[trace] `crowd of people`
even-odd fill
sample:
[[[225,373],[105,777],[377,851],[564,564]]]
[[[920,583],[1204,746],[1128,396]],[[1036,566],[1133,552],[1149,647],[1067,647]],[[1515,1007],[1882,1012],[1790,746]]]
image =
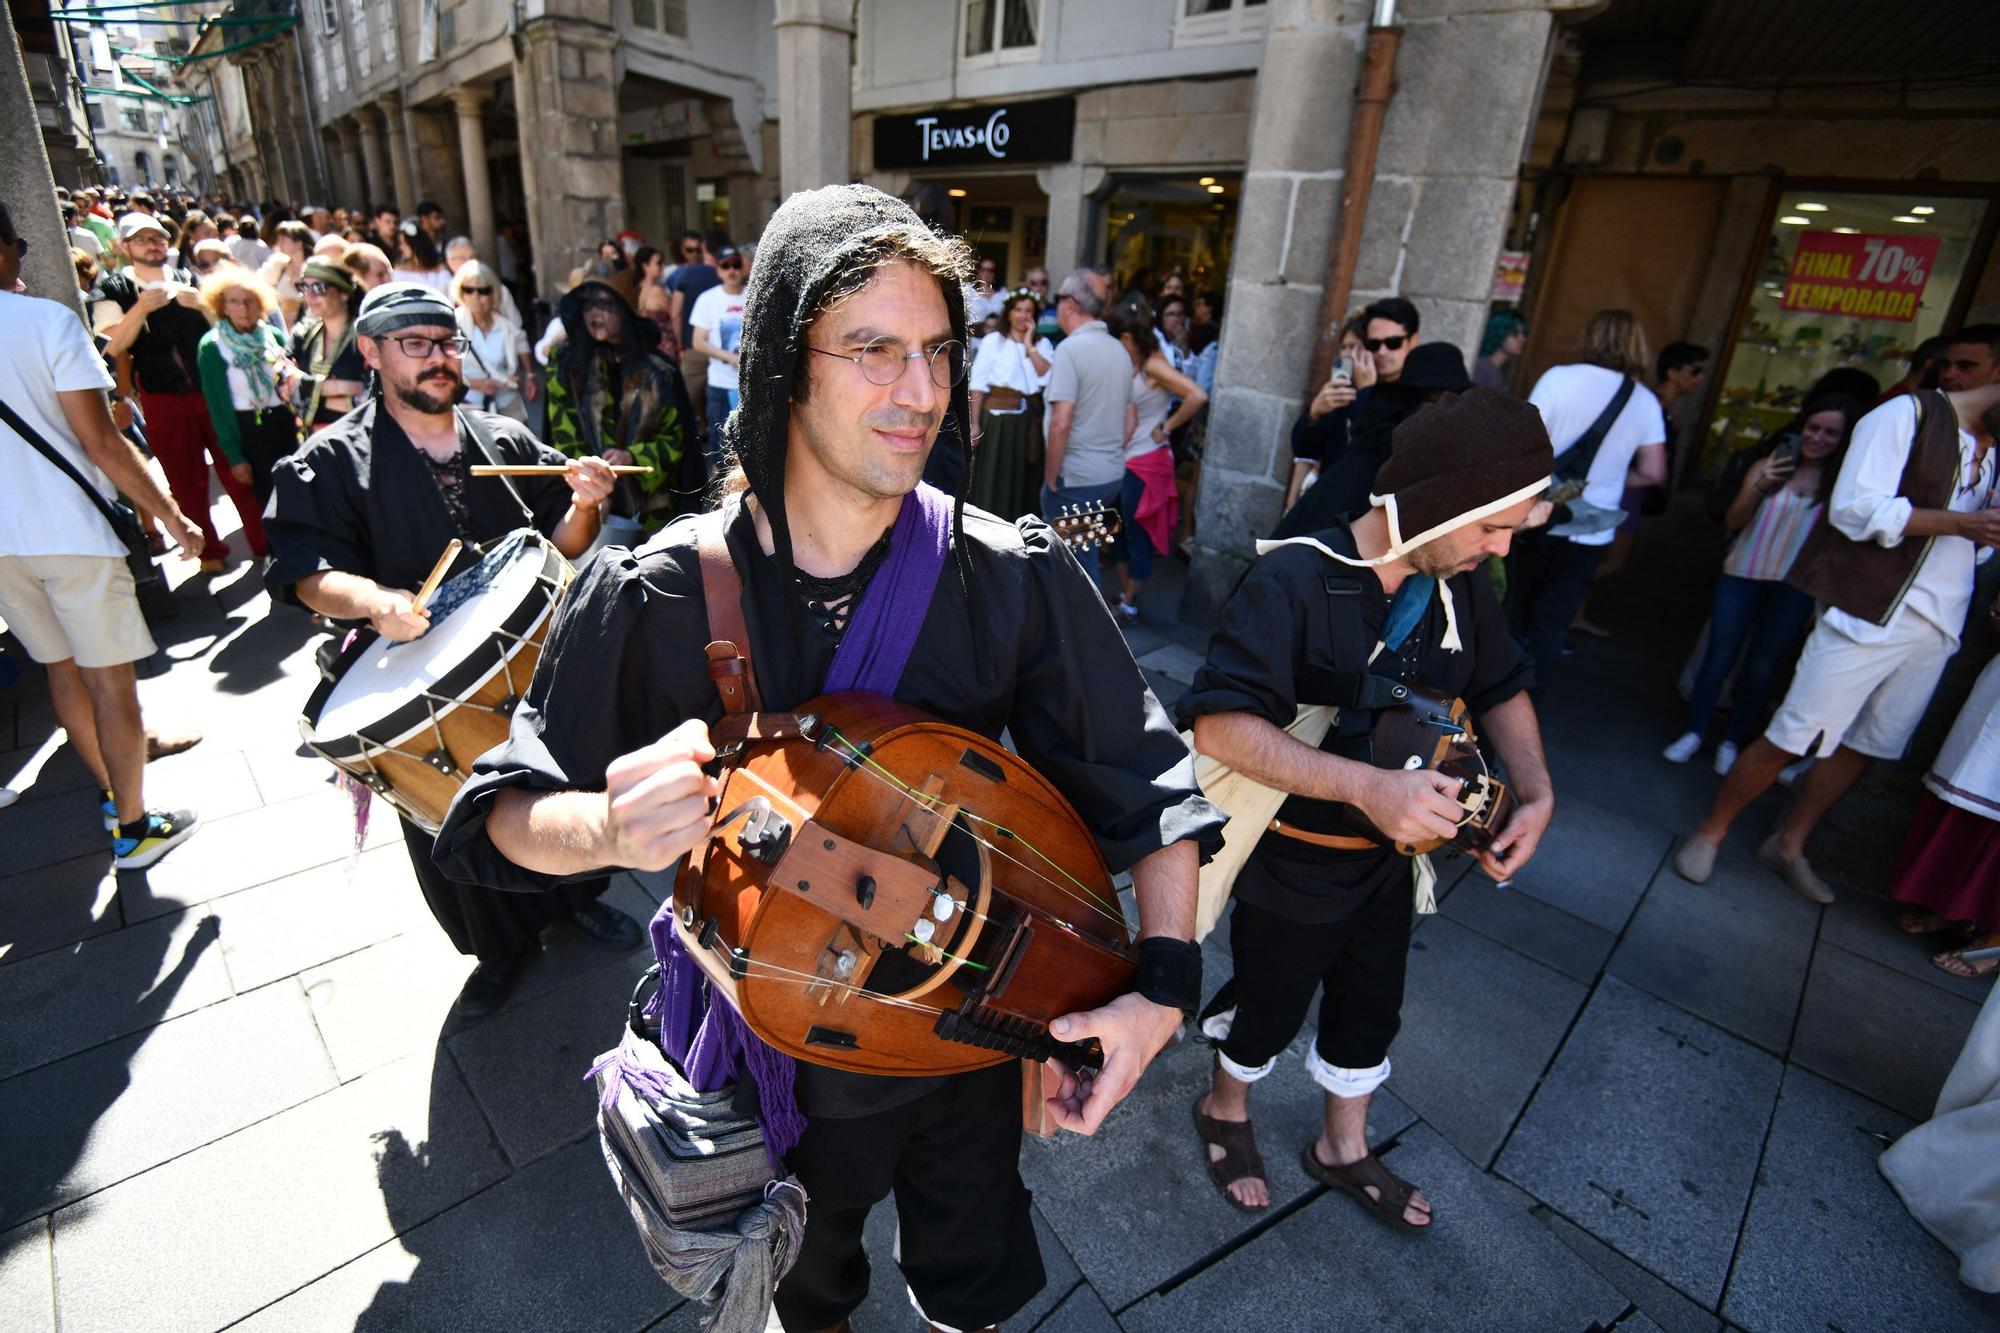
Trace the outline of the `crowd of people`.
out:
[[[1555,807],[1531,693],[1561,681],[1595,586],[1613,579],[1688,460],[1705,349],[1675,342],[1655,357],[1629,311],[1602,310],[1578,331],[1577,351],[1515,395],[1527,326],[1499,311],[1471,364],[1401,296],[1375,300],[1343,322],[1331,372],[1293,424],[1289,507],[1227,605],[1178,717],[1199,752],[1282,796],[1235,877],[1231,979],[1205,1005],[1192,923],[1199,863],[1218,849],[1226,819],[1196,785],[1192,758],[1119,642],[1161,557],[1186,547],[1215,372],[1221,306],[1174,271],[1130,283],[1094,266],[1003,288],[998,265],[881,193],[854,185],[794,195],[752,247],[719,232],[685,233],[664,252],[625,232],[578,265],[546,329],[520,322],[518,251],[484,258],[440,210],[229,210],[223,200],[63,197],[95,339],[59,306],[16,294],[21,237],[0,209],[0,308],[41,350],[0,371],[0,400],[27,405],[13,435],[52,438],[31,502],[0,515],[0,613],[49,673],[59,717],[100,782],[117,864],[143,868],[196,830],[197,812],[145,807],[143,730],[131,668],[153,645],[127,586],[145,562],[90,512],[121,491],[152,535],[217,570],[232,556],[209,519],[211,468],[272,593],[340,629],[414,641],[431,628],[420,587],[440,555],[529,527],[572,561],[611,539],[634,553],[593,563],[564,602],[508,744],[488,753],[435,834],[404,820],[414,873],[441,927],[476,963],[457,1012],[492,1013],[556,922],[611,950],[638,946],[641,926],[600,901],[609,867],[666,868],[708,838],[716,793],[709,729],[728,710],[798,707],[835,679],[1013,744],[1074,806],[1114,869],[1132,871],[1142,924],[1133,994],[1051,1025],[1057,1040],[1099,1042],[1102,1071],[1064,1070],[1047,1105],[1059,1125],[1094,1130],[1184,1018],[1197,1014],[1219,1057],[1193,1118],[1216,1188],[1240,1209],[1271,1206],[1249,1100],[1324,994],[1306,1064],[1326,1107],[1301,1167],[1399,1231],[1429,1229],[1433,1203],[1371,1155],[1364,1125],[1399,1025],[1409,934],[1429,892],[1420,848],[1457,837],[1469,814],[1458,778],[1372,762],[1374,718],[1416,685],[1464,701],[1512,784],[1516,805],[1472,850],[1504,882],[1532,858]],[[1806,394],[1794,424],[1736,458],[1715,491],[1729,545],[1671,763],[1694,758],[1728,697],[1714,810],[1678,847],[1675,870],[1702,884],[1731,821],[1789,767],[1816,756],[1760,859],[1805,898],[1832,901],[1804,841],[1872,759],[1901,758],[1971,615],[1980,551],[2000,543],[1992,433],[2000,421],[2000,326],[1953,332],[1904,386],[1837,371]],[[815,1220],[775,1301],[788,1327],[834,1327],[853,1308],[862,1219],[887,1191],[938,1240],[904,1268],[928,1316],[981,1328],[1021,1308],[1042,1273],[1017,1166],[1018,1064],[910,1084],[798,1065],[723,1028],[724,1073],[753,1083],[758,1125],[813,1199]],[[1988,666],[1931,772],[1896,875],[1904,929],[1951,935],[1937,965],[1968,976],[1993,970],[1968,952],[2000,942],[1999,668]],[[504,487],[479,485],[472,461],[541,471]],[[1311,740],[1293,730],[1314,705],[1339,710]],[[707,1033],[719,1000],[679,1026]]]

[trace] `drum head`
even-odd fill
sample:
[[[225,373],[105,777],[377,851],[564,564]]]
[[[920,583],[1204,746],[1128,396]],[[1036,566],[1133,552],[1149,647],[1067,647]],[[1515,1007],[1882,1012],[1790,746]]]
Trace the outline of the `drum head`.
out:
[[[477,564],[443,584],[431,606],[444,612],[422,638],[402,643],[364,634],[341,657],[335,679],[321,686],[306,708],[307,739],[335,754],[360,747],[342,744],[346,738],[361,738],[381,746],[393,745],[429,721],[425,694],[451,701],[470,695],[518,646],[499,632],[523,638],[532,633],[553,606],[554,589],[541,586],[543,578],[553,579],[561,555],[534,534],[524,532],[508,539]],[[451,705],[431,700],[440,712]]]

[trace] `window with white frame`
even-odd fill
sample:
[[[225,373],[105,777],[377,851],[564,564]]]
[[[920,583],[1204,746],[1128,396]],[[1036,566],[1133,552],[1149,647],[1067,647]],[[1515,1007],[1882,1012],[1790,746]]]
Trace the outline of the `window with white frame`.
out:
[[[350,0],[350,23],[352,43],[351,47],[357,80],[364,79],[368,76],[372,67],[372,49],[370,39],[369,18],[365,0]]]
[[[1267,0],[1179,0],[1173,39],[1176,45],[1218,44],[1254,39],[1262,36],[1267,25]]]
[[[321,32],[329,35],[337,31],[339,24],[338,0],[319,0],[318,12]]]
[[[381,56],[385,67],[394,65],[398,59],[397,32],[397,13],[393,7],[384,7],[381,14],[382,20],[380,28]]]
[[[964,0],[963,35],[959,61],[967,65],[1000,64],[1034,60],[1039,56],[1040,0]]]
[[[639,31],[652,33],[680,40],[687,40],[689,36],[687,0],[629,0],[629,15],[632,27]]]
[[[120,115],[122,128],[129,132],[144,134],[147,130],[146,110],[139,102],[127,100],[120,103]]]

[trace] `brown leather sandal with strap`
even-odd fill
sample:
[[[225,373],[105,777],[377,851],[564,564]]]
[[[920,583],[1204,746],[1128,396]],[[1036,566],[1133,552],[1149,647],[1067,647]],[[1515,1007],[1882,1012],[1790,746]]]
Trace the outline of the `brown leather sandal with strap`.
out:
[[[1203,1099],[1199,1096],[1193,1106],[1194,1123],[1204,1146],[1204,1157],[1211,1177],[1225,1201],[1240,1211],[1256,1214],[1268,1210],[1269,1205],[1252,1205],[1239,1200],[1228,1187],[1238,1181],[1252,1178],[1268,1182],[1268,1177],[1255,1142],[1251,1121],[1224,1121],[1204,1114],[1200,1109]],[[1224,1154],[1219,1158],[1210,1157],[1205,1150],[1211,1145],[1220,1147]]]
[[[1406,1234],[1423,1234],[1432,1230],[1436,1222],[1419,1224],[1410,1222],[1405,1214],[1416,1191],[1415,1187],[1391,1173],[1373,1153],[1347,1166],[1330,1166],[1319,1161],[1314,1144],[1309,1143],[1302,1152],[1302,1166],[1310,1177],[1352,1196],[1381,1221]],[[1378,1192],[1379,1197],[1367,1193],[1371,1187]]]

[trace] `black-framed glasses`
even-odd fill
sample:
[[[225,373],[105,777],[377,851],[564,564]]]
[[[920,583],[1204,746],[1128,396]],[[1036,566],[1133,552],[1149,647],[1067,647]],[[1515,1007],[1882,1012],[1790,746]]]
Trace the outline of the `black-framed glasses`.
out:
[[[1408,335],[1396,335],[1383,338],[1363,338],[1363,344],[1370,353],[1385,349],[1392,351],[1400,350],[1408,340]]]
[[[853,354],[815,347],[808,350],[858,364],[868,382],[880,387],[893,386],[904,375],[908,360],[927,360],[933,385],[941,389],[951,389],[964,377],[967,368],[963,344],[955,340],[947,340],[927,350],[910,351],[901,340],[888,337],[875,337],[864,344],[858,353]]]
[[[439,338],[417,335],[391,336],[386,340],[396,344],[406,358],[417,361],[427,361],[435,354],[442,353],[448,357],[461,356],[469,345],[469,340],[461,335]]]

